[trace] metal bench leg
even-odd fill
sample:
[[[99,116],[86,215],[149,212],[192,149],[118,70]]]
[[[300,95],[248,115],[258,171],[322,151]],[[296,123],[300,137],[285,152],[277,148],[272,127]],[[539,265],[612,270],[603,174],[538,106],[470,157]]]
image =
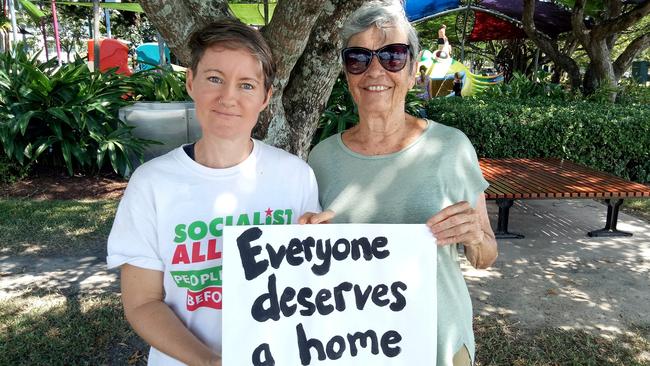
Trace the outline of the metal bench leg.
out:
[[[524,235],[513,233],[508,232],[509,209],[513,205],[514,201],[513,199],[496,199],[496,202],[499,208],[498,216],[497,229],[494,236],[498,239],[519,239],[524,238]]]
[[[586,233],[590,237],[626,237],[634,235],[628,232],[620,231],[616,229],[617,221],[618,217],[619,209],[623,202],[623,199],[618,199],[614,200],[614,204],[611,199],[605,199],[606,203],[608,204],[606,221],[606,225],[604,229],[597,230]]]

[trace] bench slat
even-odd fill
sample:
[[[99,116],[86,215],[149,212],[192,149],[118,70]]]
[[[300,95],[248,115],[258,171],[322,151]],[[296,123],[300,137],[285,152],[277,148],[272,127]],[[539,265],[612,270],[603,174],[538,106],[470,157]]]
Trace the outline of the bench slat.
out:
[[[507,184],[511,184],[512,182],[516,182],[515,185],[519,187],[527,186],[523,185],[521,174],[527,178],[529,186],[526,187],[530,191],[536,192],[534,197],[538,197],[543,198],[549,195],[555,196],[557,193],[561,194],[562,190],[555,188],[546,181],[537,176],[531,175],[529,174],[530,170],[527,170],[517,163],[509,164],[507,168],[498,167],[492,167],[488,164],[485,164],[486,168],[490,175],[498,176],[498,180],[493,181],[503,181]]]
[[[480,159],[480,165],[485,178],[490,183],[490,187],[485,191],[487,199],[508,198],[512,199],[529,198],[609,198],[650,197],[650,187],[642,184],[628,181],[610,174],[591,169],[569,161],[552,158],[536,158],[532,159]]]

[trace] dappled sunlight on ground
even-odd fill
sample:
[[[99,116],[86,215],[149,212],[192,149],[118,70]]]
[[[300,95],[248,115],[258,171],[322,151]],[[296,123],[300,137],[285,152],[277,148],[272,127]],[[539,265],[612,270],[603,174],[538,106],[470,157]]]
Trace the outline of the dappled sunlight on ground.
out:
[[[0,296],[0,300],[20,296],[26,293],[43,292],[47,293],[58,292],[67,296],[79,294],[97,294],[118,289],[117,273],[107,271],[104,258],[90,257],[55,257],[45,258],[15,257],[10,261],[6,261],[7,257],[0,257]]]
[[[633,233],[633,237],[611,238],[589,238],[585,233],[604,227],[606,206],[592,200],[533,200],[516,202],[510,213],[510,230],[527,236],[523,239],[499,240],[499,256],[494,266],[487,270],[475,270],[464,260],[462,266],[471,293],[476,314],[485,316],[502,315],[527,330],[550,326],[568,330],[577,329],[599,334],[623,334],[631,324],[646,324],[650,319],[650,223],[620,213],[618,228]],[[488,203],[490,215],[495,222],[497,208],[493,203]]]

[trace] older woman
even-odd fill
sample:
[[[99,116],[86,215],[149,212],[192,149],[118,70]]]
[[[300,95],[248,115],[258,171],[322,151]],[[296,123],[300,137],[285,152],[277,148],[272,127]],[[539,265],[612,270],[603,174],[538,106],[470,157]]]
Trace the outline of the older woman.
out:
[[[275,68],[269,47],[257,31],[235,20],[211,24],[190,36],[191,64],[187,74],[187,89],[195,104],[196,113],[203,135],[196,143],[180,147],[139,167],[132,176],[118,209],[108,243],[108,267],[121,267],[122,297],[126,318],[139,335],[152,346],[148,359],[149,365],[221,365],[222,235],[223,227],[229,225],[292,224],[304,211],[319,211],[317,187],[313,173],[306,163],[296,157],[251,138],[251,133],[260,113],[269,103]]]
[[[416,32],[407,20],[401,5],[374,1],[366,4],[352,15],[344,27],[343,65],[350,91],[358,107],[360,123],[341,134],[333,136],[316,146],[311,153],[309,163],[314,170],[320,189],[320,201],[323,208],[335,211],[333,222],[350,223],[425,223],[430,227],[438,246],[437,266],[438,332],[437,365],[469,365],[473,362],[474,346],[471,299],[460,269],[456,243],[462,244],[467,258],[474,267],[485,268],[493,263],[497,254],[497,245],[488,219],[483,191],[488,185],[482,176],[474,149],[465,135],[460,131],[429,120],[420,119],[405,113],[405,98],[408,90],[413,87],[416,64],[414,58],[418,53],[419,46]],[[317,223],[324,219],[321,214],[304,220]]]

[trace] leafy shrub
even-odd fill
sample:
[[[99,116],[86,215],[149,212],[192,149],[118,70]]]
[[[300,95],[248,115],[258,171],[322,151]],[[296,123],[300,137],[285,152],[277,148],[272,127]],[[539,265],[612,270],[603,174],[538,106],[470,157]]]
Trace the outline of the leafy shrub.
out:
[[[186,90],[185,85],[185,72],[174,71],[157,67],[157,68],[140,71],[135,73],[125,80],[129,86],[133,89],[132,99],[136,101],[155,101],[160,102],[183,101],[192,101]]]
[[[132,128],[118,119],[118,109],[130,103],[125,96],[134,89],[124,77],[111,72],[105,73],[91,73],[84,62],[80,61],[57,68],[53,62],[40,63],[35,57],[31,59],[18,47],[15,55],[0,53],[0,140],[5,156],[21,165],[38,164],[54,167],[65,167],[69,174],[81,171],[98,171],[103,167],[106,157],[115,172],[124,174],[131,169],[130,156],[134,155],[141,159],[144,149],[151,141],[135,138],[131,133]]]
[[[622,82],[621,81],[619,92],[617,96],[617,102],[621,104],[646,105],[650,105],[650,87],[640,85],[632,80],[627,80]]]
[[[547,77],[540,71],[540,79],[543,81],[537,82],[531,81],[526,75],[515,72],[510,80],[506,83],[501,83],[495,84],[487,88],[479,94],[479,98],[484,97],[490,99],[503,97],[527,99],[535,97],[547,97],[556,100],[569,100],[574,99],[574,95],[568,92],[560,85],[544,81]]]
[[[25,178],[29,174],[31,166],[29,165],[23,166],[14,161],[8,159],[6,156],[0,155],[0,183],[13,183],[20,180]]]
[[[641,182],[650,182],[650,104],[638,105],[602,103],[581,100],[560,101],[542,97],[528,99],[504,96],[497,98],[484,97],[478,98],[435,98],[426,105],[429,117],[438,122],[458,128],[466,134],[473,143],[480,157],[504,158],[517,157],[552,157],[563,158],[625,178]]]

